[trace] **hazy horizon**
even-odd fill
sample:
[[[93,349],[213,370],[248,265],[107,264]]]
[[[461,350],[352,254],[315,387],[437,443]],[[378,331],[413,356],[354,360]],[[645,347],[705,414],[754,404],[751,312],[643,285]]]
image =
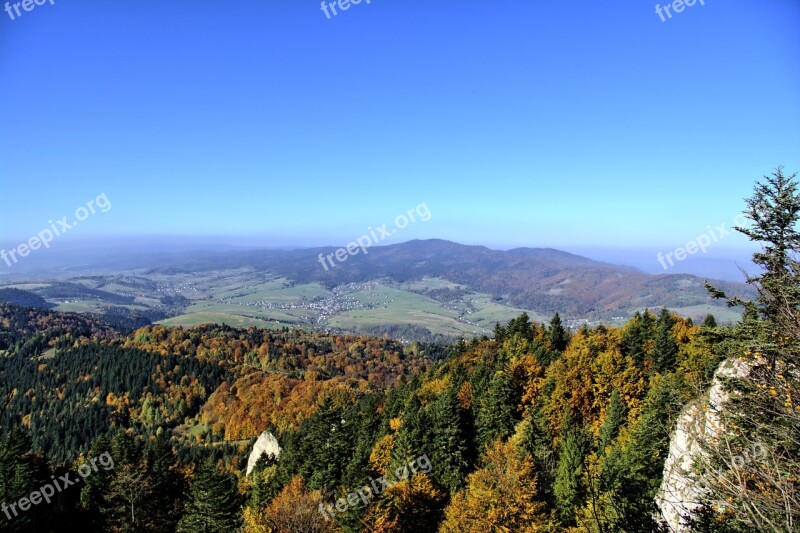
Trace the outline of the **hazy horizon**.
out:
[[[164,257],[203,252],[220,253],[253,250],[284,250],[346,246],[346,242],[334,242],[317,245],[307,244],[277,243],[268,239],[229,236],[225,237],[195,236],[139,236],[126,238],[66,239],[53,243],[46,254],[32,254],[10,267],[0,262],[0,282],[3,275],[45,274],[54,268],[92,262],[136,256],[147,253]],[[664,253],[665,249],[649,248],[522,246],[501,246],[472,242],[458,242],[470,246],[483,246],[490,249],[507,251],[516,248],[553,249],[616,265],[636,268],[648,274],[687,274],[731,281],[745,281],[739,267],[751,272],[754,268],[750,260],[755,247],[751,245],[748,249],[714,248],[704,255],[692,255],[664,270],[656,258],[658,252]],[[380,243],[374,246],[388,246],[410,241],[398,240],[394,242]],[[14,242],[0,243],[0,248],[10,248]]]
[[[15,192],[0,196],[0,239],[18,245],[103,194],[112,209],[90,215],[67,237],[119,239],[131,235],[263,235],[275,246],[344,243],[424,202],[431,211],[431,220],[406,226],[391,242],[433,237],[499,247],[617,247],[671,251],[718,224],[732,225],[756,179],[785,164],[789,173],[800,168],[800,102],[800,54],[794,36],[800,13],[797,2],[705,3],[662,23],[650,5],[615,7],[575,2],[474,4],[457,9],[448,3],[394,3],[374,0],[328,19],[316,2],[220,4],[205,1],[163,4],[49,3],[14,19],[0,19],[0,157],[3,179]],[[729,235],[725,246],[747,248],[743,238]]]

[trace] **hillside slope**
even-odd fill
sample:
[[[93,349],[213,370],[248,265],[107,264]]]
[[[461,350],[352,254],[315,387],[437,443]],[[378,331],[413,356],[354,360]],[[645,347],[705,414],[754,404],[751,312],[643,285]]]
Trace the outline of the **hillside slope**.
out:
[[[361,251],[325,271],[319,258],[336,252],[336,248],[328,247],[286,251],[268,250],[198,256],[162,266],[190,271],[250,267],[258,271],[272,273],[300,283],[318,282],[330,288],[345,284],[387,279],[400,283],[430,277],[445,279],[477,292],[487,293],[510,305],[550,315],[556,311],[569,318],[606,318],[632,315],[636,309],[661,307],[680,308],[702,305],[714,305],[704,286],[704,280],[695,276],[682,274],[650,275],[632,268],[604,263],[553,249],[520,248],[506,251],[494,250],[481,246],[469,246],[442,240],[417,240],[394,245],[369,248],[365,256]],[[746,285],[716,280],[715,285],[734,295],[752,296]]]

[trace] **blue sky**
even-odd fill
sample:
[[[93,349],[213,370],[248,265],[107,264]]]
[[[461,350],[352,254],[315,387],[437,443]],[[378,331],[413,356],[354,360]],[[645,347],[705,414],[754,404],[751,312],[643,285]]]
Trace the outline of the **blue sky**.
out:
[[[498,247],[547,246],[575,250],[595,248],[674,248],[738,214],[754,180],[779,165],[800,171],[800,3],[795,0],[705,0],[662,23],[651,2],[380,0],[355,5],[328,21],[316,0],[214,2],[202,0],[83,2],[55,0],[13,19],[0,11],[0,242],[20,242],[104,192],[112,205],[110,212],[94,215],[70,232],[69,239],[175,236],[264,245],[341,245],[425,201],[433,218],[398,232],[395,241],[434,237]],[[743,241],[731,236],[725,247],[738,248]]]

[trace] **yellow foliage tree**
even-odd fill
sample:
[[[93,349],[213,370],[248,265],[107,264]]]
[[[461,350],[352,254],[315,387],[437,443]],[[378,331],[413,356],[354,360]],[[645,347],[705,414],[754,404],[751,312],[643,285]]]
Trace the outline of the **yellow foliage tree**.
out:
[[[485,458],[485,466],[469,475],[465,489],[461,492],[455,495],[445,512],[445,519],[438,530],[443,533],[459,533],[468,531],[523,532],[531,533],[549,531],[549,521],[544,512],[544,504],[537,500],[536,483],[531,456],[523,455],[512,441],[502,442],[498,440],[491,447],[487,447]]]
[[[604,420],[606,406],[613,390],[618,389],[632,419],[639,413],[645,389],[644,375],[630,357],[623,357],[620,347],[620,330],[600,328],[595,330],[581,331],[574,336],[564,355],[548,368],[547,375],[555,385],[550,401],[545,410],[553,432],[557,433],[562,425],[564,413],[568,410],[577,419],[588,425],[596,436]]]
[[[397,482],[389,487],[371,509],[364,521],[365,531],[370,531],[374,533],[416,533],[424,531],[434,531],[441,518],[442,512],[447,496],[443,490],[434,484],[430,477],[426,474],[416,474],[412,478]]]
[[[375,470],[383,475],[386,475],[391,459],[392,450],[394,446],[394,436],[390,434],[383,437],[376,443],[371,452],[369,459],[369,463]]]
[[[270,503],[266,509],[254,509],[248,510],[244,513],[245,533],[293,533],[297,532],[318,533],[326,533],[335,531],[334,523],[324,517],[319,508],[322,503],[322,496],[318,491],[310,492],[305,490],[302,478],[295,476]]]

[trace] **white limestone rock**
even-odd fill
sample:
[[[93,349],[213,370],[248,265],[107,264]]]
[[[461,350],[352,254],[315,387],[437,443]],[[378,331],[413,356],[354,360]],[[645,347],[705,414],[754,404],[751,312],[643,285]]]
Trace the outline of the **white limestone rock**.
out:
[[[676,429],[671,438],[669,453],[664,465],[663,480],[655,501],[662,513],[664,520],[670,531],[679,532],[690,531],[685,525],[686,519],[699,507],[703,494],[702,484],[690,474],[696,461],[703,458],[705,452],[703,446],[719,436],[724,427],[719,416],[729,396],[724,388],[722,378],[746,377],[752,368],[749,364],[741,360],[730,359],[723,362],[717,370],[709,390],[704,397],[686,406],[679,417]]]
[[[258,438],[255,443],[252,451],[248,459],[246,474],[250,475],[256,464],[264,453],[273,457],[278,458],[282,450],[276,438],[268,431],[264,431]]]

